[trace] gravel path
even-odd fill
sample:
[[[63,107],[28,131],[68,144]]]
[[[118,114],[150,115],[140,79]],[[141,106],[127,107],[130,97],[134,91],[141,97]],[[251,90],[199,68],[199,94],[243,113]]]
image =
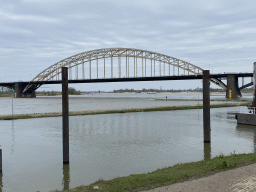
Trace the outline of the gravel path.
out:
[[[256,192],[256,164],[246,166],[242,167],[231,170],[225,171],[206,177],[189,181],[186,181],[182,183],[178,183],[168,186],[158,188],[147,191],[148,192]]]

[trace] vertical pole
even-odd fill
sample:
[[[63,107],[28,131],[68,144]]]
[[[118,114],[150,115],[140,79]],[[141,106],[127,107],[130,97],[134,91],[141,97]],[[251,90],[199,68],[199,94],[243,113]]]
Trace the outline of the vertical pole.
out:
[[[142,54],[142,78],[143,76],[143,71],[144,73],[143,68],[143,51]]]
[[[210,77],[209,70],[203,70],[203,117],[204,135],[204,142],[210,142],[210,130],[211,132],[210,125]]]
[[[158,76],[161,76],[161,61],[159,59],[159,73],[160,75]]]
[[[211,143],[207,142],[209,143],[204,143],[204,160],[210,160],[211,158]]]
[[[13,102],[14,92],[12,88],[12,90],[12,116],[13,114]]]
[[[69,189],[70,177],[70,165],[68,164],[63,164],[63,181],[62,179],[63,190],[65,190]]]
[[[154,78],[155,76],[155,58],[154,60]]]
[[[137,56],[136,59],[136,78],[138,76],[137,71],[138,71],[137,68]]]
[[[89,59],[89,77],[91,80],[91,56]]]
[[[127,66],[127,50],[126,53],[126,79],[127,77],[127,71],[128,73]]]
[[[98,78],[98,57],[96,61],[97,69],[97,80]]]
[[[199,86],[198,88],[198,106],[199,104]]]
[[[161,63],[159,59],[159,76],[161,76]]]
[[[75,65],[75,79],[77,79],[77,65]]]
[[[76,79],[78,79],[78,65],[76,65],[76,74],[77,72],[76,76],[77,74]]]
[[[163,63],[163,76],[165,76],[165,63]]]
[[[254,86],[253,90],[254,88],[254,93],[253,98],[252,107],[256,107],[256,62],[254,62],[253,75],[253,77],[254,81],[253,79]]]
[[[145,59],[145,78],[146,76],[146,57]]]
[[[0,173],[2,173],[2,149],[0,148]],[[0,186],[0,187],[2,187]],[[0,146],[1,147],[1,146]]]
[[[104,57],[104,79],[105,77],[105,55]]]
[[[134,77],[136,77],[135,74],[135,56],[134,59]]]
[[[3,186],[3,179],[2,176],[3,178],[3,173],[0,172],[0,192],[2,192]]]
[[[119,78],[121,78],[121,55],[119,55],[118,58],[118,66],[119,74]]]
[[[178,77],[179,75],[179,60],[178,62]]]
[[[69,115],[68,98],[68,72],[66,67],[62,67],[62,112],[63,128],[62,132],[63,142],[63,163],[69,163]]]
[[[84,68],[84,60],[83,58],[82,65],[82,69],[83,79],[85,79]]]
[[[129,77],[129,55],[128,57],[128,79]]]
[[[111,56],[111,78],[113,78],[113,56]]]
[[[151,78],[152,76],[152,53],[151,55]]]

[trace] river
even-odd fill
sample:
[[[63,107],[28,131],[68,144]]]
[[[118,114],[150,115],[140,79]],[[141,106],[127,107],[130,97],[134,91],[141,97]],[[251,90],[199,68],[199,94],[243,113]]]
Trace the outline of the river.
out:
[[[3,155],[3,172],[0,176],[1,191],[47,191],[66,188],[73,188],[79,185],[87,185],[101,178],[105,180],[132,174],[145,173],[164,167],[187,162],[198,161],[208,157],[214,157],[222,153],[226,155],[233,153],[251,153],[255,151],[256,131],[254,126],[237,125],[234,117],[234,113],[247,111],[246,107],[232,107],[211,109],[211,145],[205,145],[203,141],[203,111],[199,109],[170,111],[109,114],[79,116],[70,116],[70,165],[62,165],[62,117],[56,117],[0,121],[0,143]],[[131,108],[159,106],[188,105],[197,105],[198,93],[152,94],[132,94],[96,93],[70,97],[70,111],[125,108]],[[14,99],[14,114],[24,113],[55,112],[61,111],[61,97],[38,97],[31,99]],[[11,98],[0,98],[0,114],[11,114]],[[224,99],[224,94],[211,95],[212,102],[231,102]],[[249,94],[242,97],[251,100],[253,96]],[[196,101],[187,101],[194,98]],[[183,101],[174,99],[184,99]],[[201,99],[201,93],[198,98]]]

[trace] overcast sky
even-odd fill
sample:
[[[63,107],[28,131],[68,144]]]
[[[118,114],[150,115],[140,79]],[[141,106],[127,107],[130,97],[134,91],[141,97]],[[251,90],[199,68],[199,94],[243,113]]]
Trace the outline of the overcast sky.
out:
[[[169,0],[65,0],[0,0],[0,82],[27,81],[33,78],[46,68],[55,63],[72,55],[91,50],[103,48],[113,48],[117,47],[141,49],[160,53],[186,61],[205,69],[210,69],[213,73],[234,72],[252,72],[253,64],[256,60],[256,0],[203,0],[179,0],[175,1]],[[161,85],[163,89],[194,88],[202,85],[199,80],[193,81],[180,81],[147,83],[120,83],[88,85],[69,85],[81,90],[109,90],[123,88],[159,88]],[[58,86],[41,86],[43,90],[62,89]]]

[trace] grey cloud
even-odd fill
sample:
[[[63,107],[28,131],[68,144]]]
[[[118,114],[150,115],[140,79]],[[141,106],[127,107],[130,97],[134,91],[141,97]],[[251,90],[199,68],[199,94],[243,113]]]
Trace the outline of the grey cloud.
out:
[[[124,47],[137,48],[161,53],[190,62],[203,68],[207,68],[209,64],[229,67],[233,63],[245,63],[251,65],[254,60],[256,39],[256,15],[255,11],[256,5],[255,1],[230,1],[224,0],[210,1],[188,0],[172,1],[163,0],[157,1],[135,0],[130,1],[102,0],[98,1],[70,0],[55,0],[47,1],[31,0],[15,1],[11,0],[6,3],[0,3],[0,39],[1,43],[0,47],[1,53],[0,57],[5,59],[0,61],[0,65],[7,64],[15,69],[17,65],[32,66],[36,65],[42,70],[54,63],[75,54],[95,49],[117,47]],[[29,69],[38,73],[38,69]],[[6,69],[5,73],[12,73]],[[4,72],[0,72],[1,77]]]
[[[52,18],[43,16],[31,15],[14,14],[9,13],[2,11],[0,11],[0,17],[3,19],[7,19],[21,21],[21,20],[26,21],[32,21],[45,22],[49,22],[51,23],[56,22],[60,22],[60,19]]]

